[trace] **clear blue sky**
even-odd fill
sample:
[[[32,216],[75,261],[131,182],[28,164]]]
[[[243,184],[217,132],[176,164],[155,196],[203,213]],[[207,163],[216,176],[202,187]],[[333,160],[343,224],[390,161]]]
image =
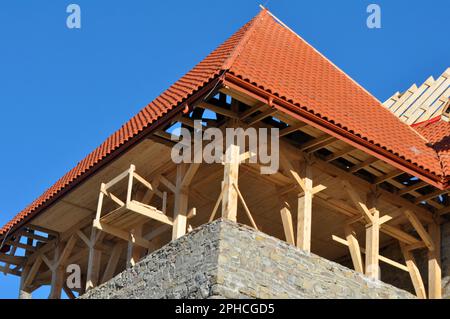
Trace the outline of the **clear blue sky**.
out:
[[[0,159],[2,170],[0,181],[0,225],[4,223],[26,206],[127,120],[198,62],[259,11],[258,4],[266,0],[195,0],[185,1],[111,0],[33,1],[1,0],[0,5],[0,130],[2,155]],[[448,0],[419,1],[415,0],[314,0],[271,0],[268,5],[271,11],[381,100],[385,99],[396,91],[406,89],[414,82],[422,82],[430,75],[438,75],[450,66],[450,43],[447,36],[450,5]],[[82,11],[82,30],[69,30],[66,26],[66,6],[71,3],[80,4]],[[382,9],[382,30],[371,30],[366,27],[366,6],[371,3],[378,3]],[[16,298],[18,282],[15,277],[0,275],[0,298]],[[46,297],[47,291],[36,293],[36,297]]]

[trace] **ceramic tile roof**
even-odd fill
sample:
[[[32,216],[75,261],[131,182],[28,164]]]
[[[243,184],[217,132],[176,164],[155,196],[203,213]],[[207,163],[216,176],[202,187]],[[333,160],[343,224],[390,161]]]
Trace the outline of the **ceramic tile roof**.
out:
[[[426,141],[412,129],[400,121],[387,110],[382,107],[381,103],[303,40],[273,18],[268,11],[264,10],[254,18],[204,60],[111,136],[98,148],[34,202],[0,230],[0,236],[25,219],[42,210],[45,204],[112,153],[134,137],[145,128],[165,115],[210,81],[224,72],[234,75],[311,113],[405,160],[438,176],[442,174],[440,163],[436,152],[426,145]]]
[[[431,147],[438,153],[442,166],[445,175],[450,175],[450,123],[446,121],[442,120],[441,116],[435,118],[425,122],[411,126],[424,137],[428,142],[430,147]]]

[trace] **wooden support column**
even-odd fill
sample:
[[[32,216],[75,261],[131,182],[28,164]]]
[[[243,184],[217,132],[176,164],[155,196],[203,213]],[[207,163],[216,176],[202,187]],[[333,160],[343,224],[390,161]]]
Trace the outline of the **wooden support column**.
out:
[[[292,218],[289,205],[285,200],[281,200],[281,208],[280,212],[282,220],[283,226],[284,231],[287,243],[288,243],[295,246],[295,237]]]
[[[375,194],[369,194],[370,198],[370,208],[371,222],[366,225],[366,276],[372,279],[379,279],[379,237],[380,227],[379,220],[380,214],[375,205],[376,203]]]
[[[27,277],[28,277],[30,272],[31,266],[29,265],[25,265],[21,275],[20,283],[19,294],[18,298],[21,299],[32,299],[32,294],[30,288],[26,286]]]
[[[99,279],[99,274],[101,262],[101,254],[102,254],[101,250],[96,249],[95,246],[97,241],[101,235],[97,229],[94,226],[91,231],[91,235],[89,243],[89,252],[88,263],[86,283],[86,291],[87,291],[97,286]]]
[[[63,288],[64,282],[64,270],[61,265],[58,264],[62,253],[62,248],[61,244],[58,244],[54,252],[54,256],[52,266],[51,289],[49,299],[61,299],[61,293]]]
[[[232,221],[237,222],[238,194],[236,188],[232,185],[238,185],[238,179],[240,159],[240,149],[238,145],[230,144],[227,149],[225,154],[224,173],[223,188],[222,211],[222,218]]]
[[[298,199],[297,232],[297,247],[308,252],[312,251],[311,250],[311,234],[312,212],[313,185],[312,174],[312,170],[310,165],[305,161],[303,169],[304,173],[303,183],[304,185],[304,191],[303,195],[300,195]]]
[[[418,298],[422,299],[426,299],[426,293],[423,281],[420,272],[418,268],[414,257],[411,251],[407,249],[406,245],[402,243],[400,243],[401,249],[405,259],[410,275],[416,294]]]
[[[185,172],[186,172],[186,164],[181,164],[177,166],[176,188],[174,202],[174,220],[172,236],[172,240],[175,240],[185,235],[186,234],[187,222],[188,198],[188,194],[187,187],[182,186]]]
[[[429,299],[442,299],[442,284],[441,261],[441,234],[440,225],[436,223],[431,223],[428,228],[428,232],[430,236],[433,241],[434,247],[434,251],[428,250],[428,279]]]
[[[116,244],[112,250],[109,260],[102,278],[101,282],[104,283],[112,279],[114,275],[122,253],[125,247],[125,243],[121,242],[120,242]]]
[[[128,242],[127,261],[127,268],[131,268],[132,267],[141,259],[144,252],[144,249],[140,246],[135,244],[135,237],[133,236],[142,237],[143,231],[143,225],[137,225],[131,232],[131,241]]]
[[[352,261],[354,266],[354,270],[360,273],[364,274],[364,269],[361,252],[358,240],[357,239],[356,234],[354,230],[351,226],[347,225],[345,228],[346,239],[348,244]]]

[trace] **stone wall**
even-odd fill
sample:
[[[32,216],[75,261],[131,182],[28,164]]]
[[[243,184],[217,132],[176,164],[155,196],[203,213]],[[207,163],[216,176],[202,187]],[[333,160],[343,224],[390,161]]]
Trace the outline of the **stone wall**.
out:
[[[450,300],[450,223],[447,223],[442,226],[441,235],[442,233],[441,245],[442,243],[441,250],[442,269],[443,283],[443,297]]]
[[[145,258],[134,267],[120,274],[109,282],[92,290],[81,298],[101,298],[415,298],[409,293],[378,281],[374,281],[345,267],[312,254],[308,254],[279,240],[244,226],[221,220],[201,227],[171,243]]]

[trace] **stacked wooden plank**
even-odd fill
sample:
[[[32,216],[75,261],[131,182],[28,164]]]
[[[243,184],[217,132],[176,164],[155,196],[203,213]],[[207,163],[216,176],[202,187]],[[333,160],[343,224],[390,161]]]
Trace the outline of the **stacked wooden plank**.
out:
[[[419,88],[416,84],[412,85],[408,90],[403,93],[398,93],[398,92],[385,102],[384,105],[387,108],[403,121],[410,125],[417,123],[423,122],[436,117],[446,115],[446,107],[448,103],[450,95],[450,68],[449,68],[436,80],[432,77],[428,78]]]

